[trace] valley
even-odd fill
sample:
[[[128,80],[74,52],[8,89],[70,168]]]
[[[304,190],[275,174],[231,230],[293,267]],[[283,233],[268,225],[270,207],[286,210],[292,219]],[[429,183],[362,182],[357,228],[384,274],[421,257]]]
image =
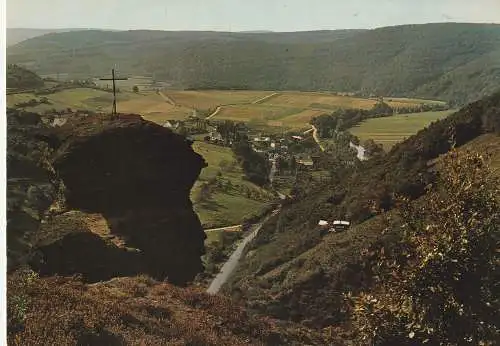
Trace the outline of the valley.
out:
[[[499,338],[497,281],[500,214],[500,98],[496,57],[500,51],[500,25],[448,23],[389,27],[370,30],[317,31],[297,33],[247,32],[170,32],[155,30],[108,30],[18,31],[8,49],[7,84],[7,301],[9,345],[47,344],[110,345],[388,345],[494,345]],[[114,94],[109,82],[98,79],[109,74],[110,55],[122,80],[116,82],[117,114],[111,113]]]

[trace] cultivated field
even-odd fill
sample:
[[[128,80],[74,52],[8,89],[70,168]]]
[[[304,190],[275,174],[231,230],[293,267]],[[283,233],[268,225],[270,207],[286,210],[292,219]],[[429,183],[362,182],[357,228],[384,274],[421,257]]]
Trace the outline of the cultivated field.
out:
[[[251,103],[273,93],[272,92],[260,91],[218,91],[214,90],[202,91],[170,91],[163,91],[167,95],[177,104],[191,108],[195,108],[201,110],[213,110],[218,106],[224,105],[247,104]]]
[[[307,92],[279,92],[267,94],[272,96],[257,103],[243,104],[235,104],[223,107],[213,119],[224,119],[252,123],[257,126],[270,128],[275,127],[297,130],[308,128],[308,124],[311,118],[325,113],[329,113],[339,108],[352,108],[371,109],[378,101],[374,99],[366,99],[347,96],[339,96],[329,93]],[[393,107],[417,107],[422,104],[438,103],[438,101],[431,101],[414,99],[392,98],[385,101]]]
[[[243,218],[259,212],[272,197],[270,193],[263,189],[247,181],[243,180],[243,172],[241,168],[238,164],[230,148],[223,147],[206,143],[202,141],[194,141],[193,148],[197,153],[201,154],[208,163],[207,167],[203,169],[199,178],[191,192],[191,198],[194,204],[194,208],[205,228],[213,228],[239,224]],[[212,194],[208,203],[197,202],[195,197],[199,191],[202,184],[216,178],[217,176],[225,182],[230,181],[232,187],[224,190],[218,189]]]
[[[430,124],[432,122],[446,117],[454,112],[454,110],[417,113],[396,115],[389,117],[370,119],[361,123],[360,125],[354,127],[349,130],[352,134],[358,137],[363,141],[369,139],[373,139],[374,141],[383,145],[385,150],[389,150],[395,144],[404,140]]]
[[[143,115],[145,119],[162,124],[167,120],[182,120],[193,114],[193,109],[197,110],[199,116],[207,117],[219,107],[221,109],[213,116],[213,120],[224,119],[248,123],[257,128],[272,132],[286,130],[301,130],[306,129],[311,118],[325,113],[329,113],[338,108],[354,108],[369,109],[375,105],[378,100],[358,98],[350,96],[338,96],[330,93],[306,92],[238,91],[181,91],[163,90],[161,94],[144,89],[137,93],[130,92],[132,85],[147,86],[152,82],[145,77],[136,77],[119,83],[121,91],[118,95],[118,111],[126,113],[137,113]],[[107,112],[111,111],[112,94],[106,91],[84,88],[77,88],[46,95],[51,104],[44,104],[26,108],[30,111],[46,111],[54,108],[58,110],[70,108]],[[416,107],[424,103],[431,104],[440,102],[435,101],[400,98],[388,98],[384,100],[394,107]],[[32,94],[14,94],[7,97],[8,105],[40,98]]]

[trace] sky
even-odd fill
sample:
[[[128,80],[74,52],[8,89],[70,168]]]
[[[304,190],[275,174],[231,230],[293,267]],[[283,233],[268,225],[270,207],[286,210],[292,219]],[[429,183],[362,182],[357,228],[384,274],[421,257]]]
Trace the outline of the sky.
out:
[[[500,0],[290,0],[286,1],[282,0],[7,0],[6,22],[8,28],[94,28],[127,30],[135,29],[183,30],[244,31],[256,30],[291,31],[368,28],[406,24],[417,24],[435,22],[467,22],[500,23]]]

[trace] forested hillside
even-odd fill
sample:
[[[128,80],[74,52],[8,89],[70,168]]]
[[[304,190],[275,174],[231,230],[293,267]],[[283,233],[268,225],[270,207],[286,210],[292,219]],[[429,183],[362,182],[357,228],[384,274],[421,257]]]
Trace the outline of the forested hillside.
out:
[[[83,76],[101,75],[108,72],[109,67],[116,63],[122,74],[153,75],[158,79],[167,80],[177,87],[188,88],[234,88],[275,90],[282,89],[350,91],[365,94],[377,94],[399,96],[416,96],[440,99],[462,104],[493,92],[500,78],[500,24],[445,24],[408,25],[356,31],[326,31],[295,33],[243,33],[132,31],[117,32],[89,31],[52,34],[27,40],[8,49],[8,62],[26,64],[41,74],[57,72]]]
[[[264,226],[251,247],[229,289],[244,295],[251,310],[317,327],[332,326],[349,329],[353,334],[345,338],[364,337],[378,345],[413,345],[413,336],[422,342],[449,340],[453,345],[465,335],[476,340],[491,340],[498,337],[490,319],[479,332],[475,316],[492,316],[498,297],[491,293],[494,267],[488,264],[495,255],[491,245],[498,241],[498,219],[500,212],[498,201],[498,182],[493,174],[488,176],[487,162],[490,156],[494,167],[499,166],[500,94],[499,92],[431,125],[395,147],[387,154],[353,166],[341,164],[342,158],[324,154],[318,163],[330,171],[329,178],[319,181],[310,176],[299,177],[294,200]],[[350,220],[354,226],[345,232],[324,234],[318,226],[318,220],[344,219]],[[447,318],[440,307],[433,310],[433,305],[442,306],[444,298],[456,302],[447,307],[449,314],[457,314],[460,306],[468,311],[458,318],[463,329],[447,324]],[[490,296],[471,301],[463,295],[476,289]],[[466,153],[463,148],[476,139],[483,143],[474,154]],[[463,241],[461,246],[450,243],[450,239]],[[489,298],[492,302],[489,307],[482,306]]]
[[[8,65],[7,68],[6,84],[7,88],[22,89],[29,89],[36,88],[40,87],[44,85],[42,78],[35,73],[22,67],[15,65]]]

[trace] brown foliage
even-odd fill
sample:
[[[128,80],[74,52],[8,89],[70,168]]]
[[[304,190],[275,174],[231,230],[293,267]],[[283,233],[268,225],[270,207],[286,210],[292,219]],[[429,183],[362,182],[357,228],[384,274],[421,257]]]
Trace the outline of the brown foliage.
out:
[[[91,285],[84,284],[76,278],[53,277],[40,279],[36,274],[28,270],[11,275],[8,280],[8,329],[9,345],[69,345],[82,344],[105,345],[284,345],[311,343],[306,330],[287,330],[270,320],[259,319],[251,317],[241,309],[233,305],[229,299],[219,296],[211,296],[199,291],[179,288],[166,283],[158,283],[146,276],[114,279],[110,281]],[[322,340],[315,342],[321,344],[326,341]]]

